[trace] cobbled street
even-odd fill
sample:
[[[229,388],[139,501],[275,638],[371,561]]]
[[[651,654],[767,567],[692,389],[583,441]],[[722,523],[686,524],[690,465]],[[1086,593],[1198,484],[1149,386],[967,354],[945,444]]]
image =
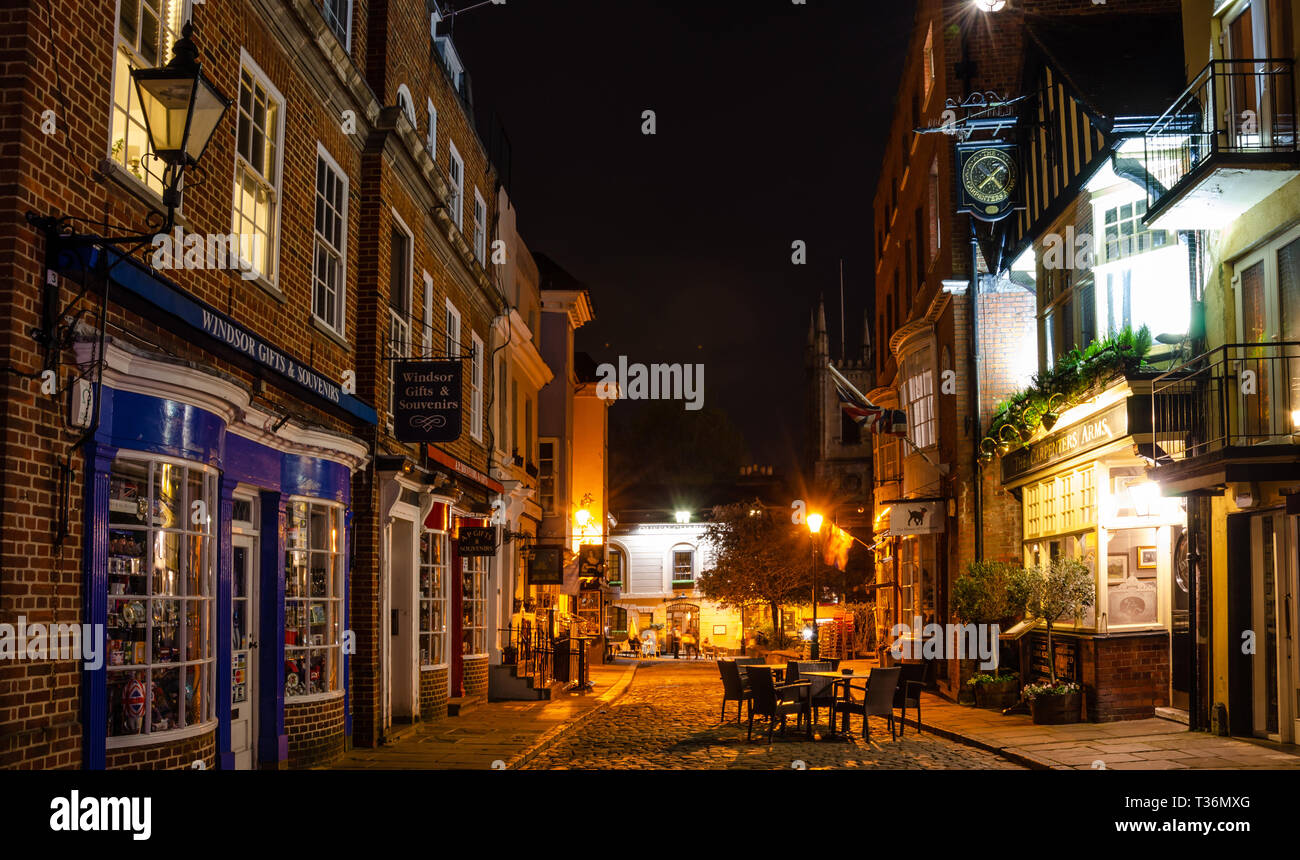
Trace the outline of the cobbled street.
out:
[[[822,708],[814,742],[807,741],[792,717],[784,739],[778,729],[770,745],[766,743],[766,722],[756,717],[753,742],[746,742],[746,723],[736,725],[736,702],[728,702],[728,723],[719,725],[722,690],[716,663],[679,663],[670,659],[640,666],[628,692],[530,761],[525,769],[785,769],[874,768],[901,769],[1023,769],[999,756],[909,728],[903,737],[891,741],[886,719],[872,718],[870,744],[861,738],[860,717],[851,717],[851,737],[827,740],[829,713]]]

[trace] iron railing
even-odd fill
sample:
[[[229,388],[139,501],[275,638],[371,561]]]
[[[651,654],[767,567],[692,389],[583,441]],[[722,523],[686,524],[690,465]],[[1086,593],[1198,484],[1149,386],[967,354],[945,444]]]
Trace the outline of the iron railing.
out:
[[[1213,60],[1201,71],[1179,98],[1144,134],[1148,211],[1153,209],[1190,174],[1216,154],[1263,155],[1297,152],[1294,59],[1267,59]]]
[[[1226,344],[1178,366],[1155,378],[1152,383],[1153,430],[1157,465],[1165,465],[1229,449],[1271,444],[1293,444],[1293,434],[1300,431],[1300,342],[1290,341],[1253,344]]]

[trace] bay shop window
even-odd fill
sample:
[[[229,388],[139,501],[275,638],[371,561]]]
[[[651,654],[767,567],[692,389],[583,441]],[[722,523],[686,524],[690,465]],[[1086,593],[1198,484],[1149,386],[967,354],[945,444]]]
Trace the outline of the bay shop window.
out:
[[[134,737],[196,728],[214,722],[215,609],[214,604],[216,572],[215,511],[217,472],[200,465],[144,455],[120,454],[111,467],[108,509],[107,634],[108,746],[128,745]]]
[[[342,506],[317,500],[293,500],[289,506],[285,567],[285,695],[287,699],[341,691],[344,562]]]
[[[447,632],[447,589],[450,571],[450,557],[449,540],[447,532],[424,530],[420,538],[420,589],[419,636],[420,666],[428,668],[448,663],[446,646]]]

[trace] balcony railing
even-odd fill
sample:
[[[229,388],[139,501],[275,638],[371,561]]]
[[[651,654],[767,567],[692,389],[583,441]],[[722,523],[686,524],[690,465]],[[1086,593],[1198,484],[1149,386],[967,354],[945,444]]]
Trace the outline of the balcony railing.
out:
[[[1158,215],[1161,203],[1181,188],[1180,184],[1217,155],[1230,156],[1234,163],[1271,160],[1282,154],[1297,153],[1294,59],[1211,60],[1173,105],[1145,132],[1148,208],[1148,224]]]
[[[1161,374],[1152,383],[1153,430],[1157,465],[1166,465],[1211,454],[1268,445],[1294,444],[1300,429],[1300,342],[1274,342],[1258,344],[1227,344]]]

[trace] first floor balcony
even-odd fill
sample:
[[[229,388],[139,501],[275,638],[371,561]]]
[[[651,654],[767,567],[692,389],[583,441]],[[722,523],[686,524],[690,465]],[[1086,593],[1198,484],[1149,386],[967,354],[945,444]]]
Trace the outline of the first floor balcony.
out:
[[[1155,468],[1152,477],[1174,493],[1217,487],[1230,482],[1279,481],[1300,478],[1300,342],[1271,342],[1255,344],[1226,344],[1171,369],[1152,381],[1153,432]]]
[[[1145,171],[1148,200],[1146,224],[1153,229],[1221,229],[1300,174],[1300,147],[1297,143],[1294,62],[1293,58],[1213,60],[1202,70],[1174,104],[1145,132]]]

